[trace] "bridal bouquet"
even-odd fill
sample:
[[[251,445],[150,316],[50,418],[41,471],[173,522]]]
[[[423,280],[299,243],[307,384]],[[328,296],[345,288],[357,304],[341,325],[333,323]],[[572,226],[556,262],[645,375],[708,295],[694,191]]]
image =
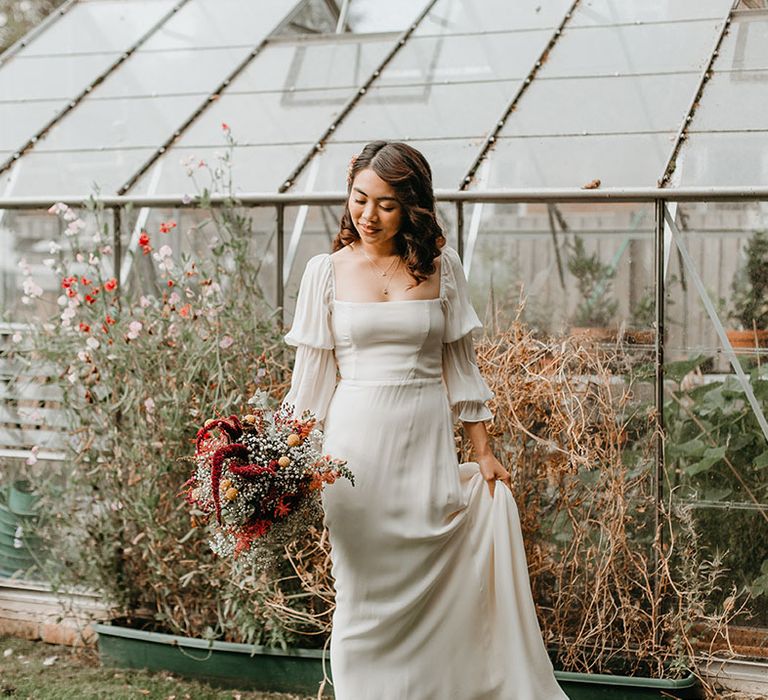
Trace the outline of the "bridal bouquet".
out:
[[[207,420],[197,433],[193,476],[183,484],[180,493],[192,507],[193,514],[211,526],[212,538],[209,543],[213,551],[221,557],[239,559],[264,571],[276,563],[285,544],[302,535],[322,513],[320,494],[326,483],[334,483],[337,478],[346,477],[354,486],[354,478],[345,461],[321,454],[318,448],[322,434],[312,413],[307,410],[297,419],[292,417],[292,406],[285,405],[274,411],[267,409],[267,392],[260,391],[247,402],[254,406],[253,413],[239,417],[235,415]]]

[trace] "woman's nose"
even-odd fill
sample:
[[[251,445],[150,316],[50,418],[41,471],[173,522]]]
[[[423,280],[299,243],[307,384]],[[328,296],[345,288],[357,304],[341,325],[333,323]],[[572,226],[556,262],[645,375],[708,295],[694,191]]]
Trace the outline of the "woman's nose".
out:
[[[364,208],[363,213],[363,218],[367,221],[372,222],[376,220],[376,209],[375,205],[369,202]]]

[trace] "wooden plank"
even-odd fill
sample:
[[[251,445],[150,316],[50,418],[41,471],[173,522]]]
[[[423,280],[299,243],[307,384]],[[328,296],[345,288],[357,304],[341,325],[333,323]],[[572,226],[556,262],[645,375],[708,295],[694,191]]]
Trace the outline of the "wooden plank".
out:
[[[17,359],[11,359],[0,356],[0,375],[9,376],[44,377],[54,375],[58,373],[58,368],[51,363],[36,362],[32,363]]]
[[[56,385],[38,382],[28,381],[11,382],[9,383],[0,382],[0,401],[18,400],[23,401],[36,401],[59,402],[63,402],[63,393],[60,387]]]
[[[50,448],[62,448],[66,446],[66,440],[67,434],[63,432],[55,432],[43,430],[32,430],[16,429],[0,426],[0,447],[31,447],[36,445],[41,448],[45,447]]]
[[[63,462],[67,457],[67,453],[60,451],[55,451],[42,449],[37,452],[36,457],[40,461]],[[15,459],[22,459],[26,460],[32,453],[30,449],[17,449],[0,447],[0,457]]]
[[[53,408],[27,407],[23,406],[13,407],[0,402],[0,424],[5,423],[36,426],[41,426],[47,428],[57,428],[65,430],[69,428],[67,417],[60,409]]]

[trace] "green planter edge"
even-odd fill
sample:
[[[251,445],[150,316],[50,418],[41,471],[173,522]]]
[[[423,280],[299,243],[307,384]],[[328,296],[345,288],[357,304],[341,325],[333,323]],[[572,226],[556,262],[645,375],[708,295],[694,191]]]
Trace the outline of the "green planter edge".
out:
[[[92,623],[92,627],[97,634],[100,658],[105,666],[175,672],[182,676],[199,678],[221,686],[270,692],[283,692],[316,695],[323,676],[322,660],[324,651],[298,648],[286,650],[272,647],[194,638],[139,630],[112,624]],[[662,679],[555,671],[556,679],[571,700],[638,700],[642,698],[674,697],[692,700],[703,697],[698,679],[692,674],[680,679]],[[326,672],[331,681],[330,659],[326,654]],[[329,698],[333,697],[332,685],[328,683],[325,688]]]

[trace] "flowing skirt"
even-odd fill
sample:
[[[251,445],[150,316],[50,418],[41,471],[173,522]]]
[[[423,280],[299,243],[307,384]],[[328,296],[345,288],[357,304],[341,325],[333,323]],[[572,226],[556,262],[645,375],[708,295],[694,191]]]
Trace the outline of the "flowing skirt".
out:
[[[355,487],[342,479],[323,491],[325,522],[329,530],[336,601],[330,645],[331,670],[335,700],[545,700],[566,698],[554,679],[552,666],[544,647],[532,599],[517,507],[508,487],[498,482],[493,499],[475,461],[458,464],[453,436],[453,423],[447,393],[441,378],[393,380],[341,380],[331,400],[325,422],[324,452],[347,460],[355,475]]]

